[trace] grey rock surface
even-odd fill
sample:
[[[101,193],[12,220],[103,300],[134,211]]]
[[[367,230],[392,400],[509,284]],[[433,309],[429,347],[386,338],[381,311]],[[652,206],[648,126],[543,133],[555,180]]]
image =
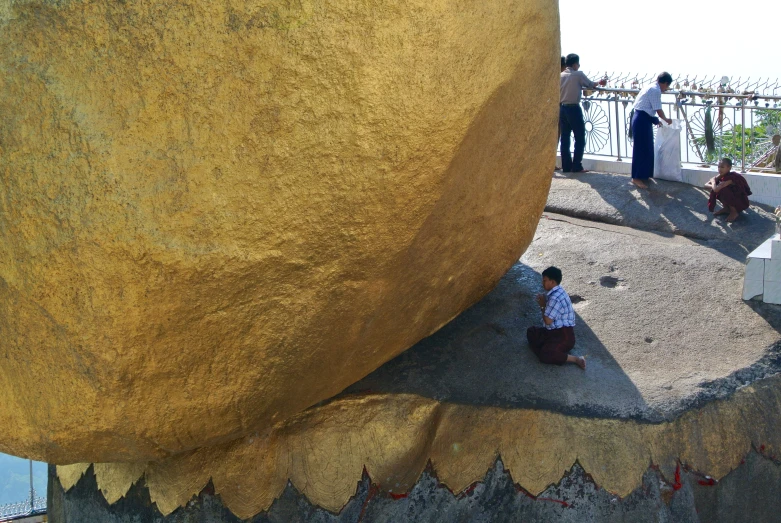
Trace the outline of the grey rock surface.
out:
[[[781,371],[781,308],[741,299],[744,263],[722,251],[726,241],[703,242],[676,235],[667,235],[544,213],[534,241],[522,258],[486,297],[443,328],[349,388],[343,393],[374,392],[412,393],[444,401],[494,406],[543,408],[578,415],[636,419],[653,422],[673,419],[688,408],[726,396],[741,386]],[[541,364],[528,347],[524,332],[529,325],[542,325],[534,295],[542,290],[540,273],[551,264],[563,269],[563,286],[573,299],[576,316],[576,346],[571,353],[585,356],[588,363],[585,373],[572,364],[561,367]]]
[[[647,231],[662,235],[679,235],[713,245],[722,242],[719,250],[742,259],[776,231],[772,210],[769,206],[754,204],[734,223],[727,223],[723,216],[715,218],[707,209],[708,193],[706,189],[680,183],[651,179],[648,190],[641,190],[631,185],[629,176],[593,172],[582,174],[555,173],[546,207],[546,211],[603,223],[614,224]]]
[[[314,506],[290,484],[267,511],[244,522],[251,523],[305,522],[309,523],[406,522],[486,522],[637,523],[667,522],[672,523],[709,523],[772,522],[781,511],[781,496],[777,496],[777,486],[781,480],[781,465],[752,451],[738,468],[718,483],[682,469],[679,478],[665,478],[656,470],[649,468],[644,475],[642,485],[625,498],[620,498],[600,488],[578,464],[563,473],[562,480],[534,498],[515,483],[499,459],[482,480],[460,493],[453,493],[438,482],[435,472],[430,469],[423,473],[407,496],[394,498],[377,490],[366,475],[357,486],[355,495],[337,515]],[[210,485],[186,506],[164,517],[156,509],[143,482],[139,482],[116,504],[109,506],[99,492],[91,469],[73,489],[65,494],[51,466],[49,476],[49,520],[53,523],[241,523],[225,507]]]
[[[699,518],[703,522],[776,522],[781,521],[781,496],[778,491],[781,484],[781,467],[776,460],[770,459],[752,450],[739,466],[715,485],[707,478],[699,477],[691,473],[686,474],[692,489]]]

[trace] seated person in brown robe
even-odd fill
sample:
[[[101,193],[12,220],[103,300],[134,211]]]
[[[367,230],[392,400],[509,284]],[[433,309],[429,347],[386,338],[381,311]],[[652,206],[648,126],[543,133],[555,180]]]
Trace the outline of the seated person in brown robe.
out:
[[[752,193],[747,182],[743,176],[735,172],[731,172],[732,166],[732,161],[728,158],[723,158],[718,165],[719,175],[706,182],[705,187],[711,189],[708,205],[709,211],[714,212],[717,200],[722,203],[722,209],[714,213],[715,217],[722,214],[728,214],[727,221],[732,222],[736,220],[741,212],[747,209],[750,205],[748,197]]]
[[[544,327],[531,326],[527,330],[527,337],[530,347],[542,363],[546,363],[562,365],[568,362],[577,364],[581,369],[585,369],[586,363],[584,358],[567,354],[575,345],[574,327],[575,323],[575,313],[569,296],[559,285],[562,278],[561,270],[555,267],[548,267],[542,274],[542,284],[546,294],[537,294],[537,301],[541,310]]]

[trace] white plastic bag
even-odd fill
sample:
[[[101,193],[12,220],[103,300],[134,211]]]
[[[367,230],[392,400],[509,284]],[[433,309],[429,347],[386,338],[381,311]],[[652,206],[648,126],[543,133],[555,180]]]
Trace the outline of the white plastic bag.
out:
[[[670,125],[663,122],[661,127],[657,129],[656,137],[654,147],[654,168],[653,177],[661,179],[682,182],[681,151],[681,130],[682,132],[681,120],[674,119]]]

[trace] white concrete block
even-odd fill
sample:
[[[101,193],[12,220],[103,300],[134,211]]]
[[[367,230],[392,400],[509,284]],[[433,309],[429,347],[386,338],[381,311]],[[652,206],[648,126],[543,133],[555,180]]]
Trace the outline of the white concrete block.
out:
[[[697,187],[703,187],[706,182],[716,175],[715,171],[698,169],[682,168],[682,177],[684,182]]]
[[[744,280],[743,292],[742,296],[743,300],[749,300],[756,296],[763,294],[764,290],[764,285],[763,281],[759,280],[749,280]]]
[[[765,260],[761,258],[749,258],[747,262],[744,278],[747,280],[762,281],[765,279]]]
[[[775,240],[774,239],[771,243],[771,257],[772,259],[781,260],[781,241]]]
[[[750,197],[751,203],[761,203],[773,206],[781,205],[781,176],[765,173],[743,173],[753,193]],[[631,153],[629,157],[624,157],[624,161],[618,162],[615,157],[596,155],[585,155],[583,164],[586,169],[621,174],[629,174],[631,170]],[[701,168],[695,164],[687,163],[683,165],[682,177],[685,182],[701,188],[705,182],[717,174],[715,167]],[[560,158],[556,164],[560,167]]]
[[[764,285],[763,292],[763,301],[766,303],[777,304],[781,304],[781,282],[766,281]]]
[[[781,258],[777,258],[773,259],[765,260],[764,280],[766,281],[781,282]]]

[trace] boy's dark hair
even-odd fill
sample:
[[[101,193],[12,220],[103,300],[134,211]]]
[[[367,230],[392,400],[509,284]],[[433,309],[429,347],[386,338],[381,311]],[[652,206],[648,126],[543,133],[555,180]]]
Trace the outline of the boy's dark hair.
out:
[[[727,164],[731,169],[733,165],[733,164],[732,160],[730,158],[724,157],[726,158],[722,158],[720,161]]]
[[[567,67],[571,67],[571,66],[579,63],[579,57],[577,54],[571,53],[566,56],[565,64]]]
[[[561,56],[561,66],[563,69],[566,65],[566,58],[563,56]]]
[[[558,267],[551,266],[546,269],[542,272],[542,276],[554,281],[558,284],[560,284],[562,280],[562,272]]]
[[[665,71],[665,72],[660,73],[657,78],[657,82],[660,84],[671,84],[673,80],[671,75],[670,73]]]

